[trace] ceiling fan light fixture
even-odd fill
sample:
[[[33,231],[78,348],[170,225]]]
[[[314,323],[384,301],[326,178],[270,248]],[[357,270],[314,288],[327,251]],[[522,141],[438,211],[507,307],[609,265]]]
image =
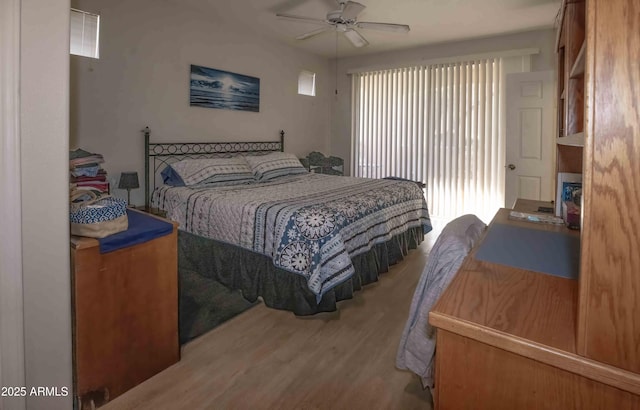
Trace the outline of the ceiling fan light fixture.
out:
[[[326,15],[326,19],[320,19],[283,13],[277,13],[276,16],[280,18],[295,21],[306,23],[320,24],[324,27],[303,34],[296,37],[297,40],[304,40],[315,36],[333,28],[337,32],[343,33],[354,46],[358,48],[367,46],[370,43],[359,32],[354,30],[354,28],[407,33],[410,29],[408,25],[387,23],[369,22],[358,22],[357,17],[366,7],[362,4],[351,0],[336,0],[341,9],[331,11]]]

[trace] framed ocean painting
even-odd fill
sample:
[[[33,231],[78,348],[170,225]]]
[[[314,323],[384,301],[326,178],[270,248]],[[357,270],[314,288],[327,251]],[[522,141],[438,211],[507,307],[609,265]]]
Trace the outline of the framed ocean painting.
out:
[[[260,94],[260,79],[258,78],[200,66],[195,65],[191,65],[190,80],[190,106],[236,110],[259,112]]]

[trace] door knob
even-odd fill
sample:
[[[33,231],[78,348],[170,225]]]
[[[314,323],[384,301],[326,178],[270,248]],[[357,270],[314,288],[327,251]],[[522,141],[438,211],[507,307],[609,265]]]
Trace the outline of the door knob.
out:
[[[517,167],[513,164],[510,164],[505,167],[509,168],[509,170],[515,170],[516,168]]]

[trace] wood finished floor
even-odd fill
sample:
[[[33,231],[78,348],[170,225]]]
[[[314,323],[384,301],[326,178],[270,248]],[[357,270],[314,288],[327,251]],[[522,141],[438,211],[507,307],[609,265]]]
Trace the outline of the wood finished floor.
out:
[[[234,318],[183,347],[181,361],[112,401],[102,408],[106,410],[141,409],[432,409],[431,398],[428,390],[423,390],[417,375],[395,369],[395,358],[399,341],[408,313],[413,292],[437,234],[434,229],[417,250],[412,250],[405,260],[380,277],[379,282],[367,286],[350,300],[339,302],[338,311],[300,318],[288,312],[275,310],[259,305]]]

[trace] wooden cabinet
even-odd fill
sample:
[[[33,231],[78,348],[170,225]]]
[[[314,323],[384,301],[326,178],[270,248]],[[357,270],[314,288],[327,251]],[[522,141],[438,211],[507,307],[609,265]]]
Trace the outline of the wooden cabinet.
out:
[[[73,315],[74,387],[78,408],[90,408],[92,404],[98,407],[179,360],[178,325],[177,232],[174,224],[173,233],[146,242],[101,255],[98,240],[88,238],[72,237],[71,244]]]
[[[586,52],[585,29],[585,12],[586,4],[585,0],[564,1],[561,10],[561,25],[558,31],[557,42],[558,68],[558,111],[557,166],[558,172],[582,173],[583,163],[584,130],[585,58]]]
[[[438,329],[435,403],[437,408],[640,408],[640,0],[587,0],[563,2],[564,14],[559,40],[559,99],[558,172],[583,172],[583,198],[578,279],[562,279],[539,273],[476,260],[471,253],[430,314],[430,323]],[[568,145],[582,137],[584,144]],[[579,61],[584,57],[584,73]]]
[[[577,340],[579,353],[589,358],[640,374],[640,46],[640,0],[591,0],[587,2],[585,133],[583,189],[581,268]]]
[[[560,109],[557,166],[558,172],[578,172],[583,174],[582,247],[577,338],[578,350],[582,355],[635,372],[640,372],[640,262],[637,250],[640,244],[640,4],[637,0],[564,1],[558,39]]]
[[[640,396],[631,393],[582,375],[579,371],[570,371],[556,365],[552,365],[495,346],[490,343],[481,343],[452,332],[439,330],[437,336],[438,355],[442,358],[437,364],[436,392],[434,402],[436,409],[503,410],[519,409],[552,410],[574,409],[579,410],[635,410],[640,408]]]
[[[576,328],[579,280],[534,271],[478,259],[476,255],[485,238],[483,237],[465,260],[459,271],[430,313],[429,323],[437,328],[436,369],[434,403],[438,409],[640,409],[640,375],[581,355],[577,348]],[[509,210],[501,209],[487,229],[492,230],[496,225],[548,232],[554,235],[581,235],[562,226],[508,220]],[[531,252],[539,252],[539,257],[544,259],[544,244],[531,243]]]

